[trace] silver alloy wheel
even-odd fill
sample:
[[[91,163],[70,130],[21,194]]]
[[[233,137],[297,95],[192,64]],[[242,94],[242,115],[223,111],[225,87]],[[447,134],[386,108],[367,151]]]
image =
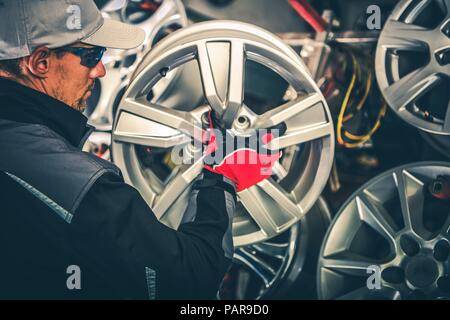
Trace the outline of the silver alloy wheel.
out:
[[[317,285],[320,299],[405,299],[428,298],[441,299],[450,297],[450,204],[449,200],[438,200],[429,193],[430,184],[441,176],[450,177],[450,167],[449,163],[422,162],[407,165],[390,170],[376,177],[356,191],[342,207],[332,222],[323,242],[319,259]],[[380,276],[380,287],[369,289],[368,282],[374,270],[378,270],[375,274]],[[442,190],[442,185],[434,185],[435,190]]]
[[[114,108],[125,91],[133,72],[147,52],[164,36],[164,30],[181,28],[186,26],[188,22],[184,7],[180,0],[166,0],[162,1],[159,7],[147,17],[138,21],[133,21],[125,15],[126,10],[129,5],[137,5],[127,0],[111,0],[101,10],[104,17],[117,20],[124,22],[131,23],[145,30],[146,36],[143,44],[137,48],[128,50],[108,49],[105,54],[103,61],[106,71],[106,76],[97,80],[94,96],[99,95],[91,100],[91,104],[85,113],[89,118],[89,123],[97,128],[97,130],[108,131],[112,129]],[[157,95],[162,95],[168,86],[170,81],[178,75],[172,74],[170,78],[164,79],[155,89]]]
[[[317,261],[317,254],[324,234],[331,220],[331,213],[325,200],[320,196],[317,202],[303,219],[284,233],[270,240],[236,249],[232,266],[225,277],[218,295],[220,299],[233,299],[240,300],[278,298],[282,295],[288,294],[294,283],[303,290],[311,290],[311,285],[305,283],[313,279],[315,275],[307,274],[310,268],[315,268]],[[314,297],[314,292],[303,293]]]
[[[240,201],[233,224],[234,245],[241,246],[263,241],[278,235],[292,226],[308,211],[317,199],[326,183],[331,167],[334,149],[334,140],[332,120],[325,100],[298,56],[280,40],[263,29],[244,23],[232,21],[212,21],[198,24],[175,32],[159,43],[148,55],[137,69],[118,109],[113,131],[113,159],[122,170],[126,180],[137,188],[160,220],[171,227],[177,228],[186,207],[191,184],[200,173],[203,166],[201,159],[192,165],[177,166],[167,180],[161,181],[153,171],[143,167],[137,154],[136,145],[168,149],[182,144],[188,147],[193,139],[197,139],[195,132],[202,131],[202,118],[212,108],[222,116],[222,120],[237,135],[244,135],[248,132],[239,126],[238,120],[242,116],[249,120],[248,129],[267,128],[284,123],[287,129],[283,135],[273,141],[269,147],[276,144],[288,154],[303,154],[294,169],[286,171],[283,162],[275,167],[278,179],[269,179],[238,194]],[[244,67],[246,61],[253,61],[264,66],[282,77],[294,88],[296,95],[293,100],[259,115],[244,104]],[[173,72],[180,67],[191,68],[188,94],[190,102],[179,103],[174,107],[162,100],[147,97],[153,86],[167,73]],[[285,178],[296,174],[296,179],[288,185],[282,185]],[[167,99],[173,96],[180,98],[175,85],[169,92]],[[192,99],[192,92],[200,88],[201,99]],[[188,91],[183,87],[181,93]]]
[[[450,70],[450,0],[424,0],[418,1],[402,0],[397,5],[386,22],[379,38],[375,61],[377,79],[383,95],[391,108],[404,120],[416,127],[429,133],[441,135],[450,135],[450,97],[448,93]]]

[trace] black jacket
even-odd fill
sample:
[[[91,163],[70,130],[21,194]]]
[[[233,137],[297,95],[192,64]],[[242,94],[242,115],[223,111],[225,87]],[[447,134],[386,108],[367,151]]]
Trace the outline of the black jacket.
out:
[[[0,79],[0,298],[135,298],[139,299],[168,298],[214,298],[219,285],[229,265],[232,253],[231,220],[235,202],[235,188],[223,180],[222,176],[204,172],[203,179],[196,182],[189,209],[196,208],[194,219],[180,225],[178,230],[170,229],[158,221],[144,200],[135,189],[124,182],[119,169],[114,165],[80,150],[92,129],[85,124],[87,120],[82,114],[53,98],[9,80]],[[76,282],[81,288],[73,287]]]

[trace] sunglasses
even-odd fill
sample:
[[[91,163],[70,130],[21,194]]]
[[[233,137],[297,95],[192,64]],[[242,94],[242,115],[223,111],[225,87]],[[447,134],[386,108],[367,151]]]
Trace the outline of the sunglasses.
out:
[[[79,56],[81,60],[80,64],[84,66],[89,68],[93,68],[99,63],[102,58],[104,53],[107,49],[103,47],[94,47],[90,48],[76,47],[63,47],[54,50],[60,52],[69,52]]]

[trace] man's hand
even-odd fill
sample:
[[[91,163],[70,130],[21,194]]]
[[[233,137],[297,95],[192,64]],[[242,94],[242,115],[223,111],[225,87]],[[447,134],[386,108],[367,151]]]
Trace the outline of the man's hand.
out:
[[[224,176],[235,182],[237,192],[241,191],[250,187],[268,178],[272,175],[272,168],[281,156],[281,152],[273,153],[263,147],[273,139],[273,133],[264,133],[260,138],[257,134],[257,145],[240,147],[227,154],[223,154],[223,159],[218,163],[204,165],[206,169]],[[211,130],[205,153],[206,155],[216,152],[220,152],[225,153],[227,149],[225,146],[227,139],[223,137],[223,143],[217,143],[216,137],[213,131]],[[209,115],[210,127],[212,130],[212,121]]]

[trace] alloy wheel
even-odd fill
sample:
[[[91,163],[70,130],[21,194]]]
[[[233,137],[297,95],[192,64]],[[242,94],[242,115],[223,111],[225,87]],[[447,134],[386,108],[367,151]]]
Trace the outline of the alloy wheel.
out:
[[[319,260],[317,284],[321,299],[445,299],[450,297],[450,233],[450,166],[445,163],[422,162],[408,165],[388,171],[373,179],[356,191],[342,207],[332,222],[323,242]],[[379,277],[378,287],[368,286],[369,276]]]
[[[244,246],[269,239],[287,230],[303,217],[316,201],[326,183],[331,167],[334,149],[333,125],[326,102],[298,56],[280,40],[263,29],[248,24],[232,21],[212,21],[194,25],[175,32],[159,43],[147,56],[136,70],[130,84],[118,108],[113,130],[113,159],[122,170],[126,180],[139,190],[160,221],[177,229],[185,210],[192,183],[201,172],[203,165],[202,157],[191,165],[176,165],[170,161],[170,150],[175,147],[183,146],[183,153],[189,155],[198,153],[193,142],[199,139],[198,132],[204,132],[206,115],[211,109],[220,116],[220,122],[237,136],[247,136],[248,130],[269,128],[281,124],[285,126],[284,133],[269,144],[269,148],[283,149],[285,156],[274,168],[275,176],[237,194],[239,199],[233,224],[233,233],[235,246]],[[248,62],[260,64],[286,81],[291,89],[291,99],[260,113],[245,103],[245,71]],[[176,82],[168,92],[167,98],[154,96],[151,90],[159,81],[179,68],[190,69],[188,86],[177,86]],[[163,177],[152,166],[153,161],[143,162],[142,148],[162,157],[170,169]]]
[[[378,43],[375,62],[377,79],[383,95],[391,108],[395,112],[404,120],[416,127],[431,134],[450,136],[450,93],[448,89],[450,78],[450,0],[422,0],[418,1],[404,0],[399,2],[386,22],[380,36]]]

